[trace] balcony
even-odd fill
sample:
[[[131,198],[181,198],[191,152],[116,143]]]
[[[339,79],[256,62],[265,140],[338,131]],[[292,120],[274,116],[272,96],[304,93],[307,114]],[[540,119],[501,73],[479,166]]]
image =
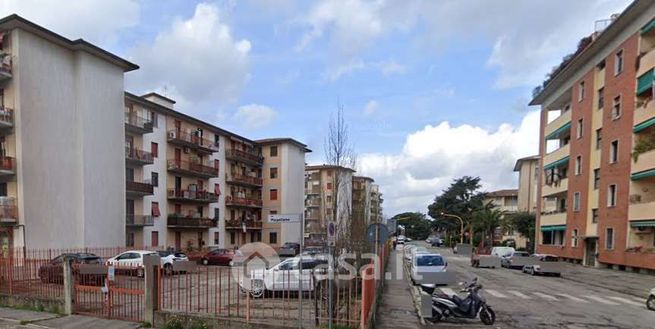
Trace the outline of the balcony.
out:
[[[252,187],[261,187],[263,184],[263,179],[258,177],[254,177],[245,175],[234,174],[226,175],[226,182],[230,184],[247,186]]]
[[[570,144],[568,144],[561,147],[560,148],[549,153],[544,156],[543,163],[547,165],[554,163],[569,156],[570,152]]]
[[[216,220],[208,218],[195,217],[191,216],[185,217],[179,214],[168,215],[167,227],[172,228],[181,228],[204,229],[214,227],[216,226]]]
[[[227,149],[226,152],[226,158],[230,160],[240,161],[248,163],[259,166],[263,165],[263,160],[264,160],[262,156],[258,154],[241,150],[233,149]]]
[[[131,181],[127,180],[126,183],[126,191],[128,196],[138,196],[153,195],[153,185],[149,182],[141,182]]]
[[[219,173],[219,169],[212,166],[202,164],[198,162],[192,161],[188,161],[172,159],[169,159],[167,163],[168,171],[175,173],[203,178],[210,178],[217,177]]]
[[[310,187],[312,188],[306,188],[305,191],[307,195],[320,195],[321,189],[320,190],[320,185],[314,185]]]
[[[211,203],[218,202],[218,196],[217,194],[204,191],[182,190],[168,189],[168,200],[176,201],[181,202],[204,203]]]
[[[542,188],[542,196],[547,197],[545,196],[549,196],[566,193],[568,189],[568,178],[565,178],[558,181],[559,182],[554,182],[551,184],[544,184]]]
[[[655,101],[652,100],[639,106],[635,108],[633,122],[634,125],[633,132],[638,133],[647,128],[651,118],[652,119],[655,118]]]
[[[643,153],[639,155],[637,161],[633,161],[631,165],[631,172],[634,176],[634,174],[642,173],[646,172],[655,168],[655,150],[650,150],[650,151]]]
[[[145,134],[153,132],[153,124],[152,120],[136,115],[135,113],[125,112],[125,127],[126,131],[131,133],[138,134]]]
[[[4,106],[0,106],[0,129],[9,129],[13,127],[14,123],[14,113],[13,109]]]
[[[189,133],[174,129],[169,131],[168,132],[168,142],[172,144],[190,148],[195,150],[199,152],[207,153],[211,153],[218,152],[219,148],[217,144],[213,141],[203,138],[199,136],[195,133]]]
[[[12,157],[0,157],[0,176],[10,176],[15,174],[15,159]]]
[[[226,196],[225,202],[227,207],[228,206],[240,207],[261,208],[262,206],[262,201],[261,199],[257,199],[247,198],[248,197],[241,198],[230,196]]]
[[[12,197],[0,197],[0,224],[16,224],[18,221],[18,212],[16,204],[16,199]]]
[[[12,59],[11,54],[5,53],[0,53],[0,81],[9,80],[12,76]]]
[[[540,218],[540,226],[559,225],[565,225],[567,218],[567,214],[566,210],[555,210],[557,211],[542,212]]]
[[[126,163],[129,165],[139,166],[153,164],[154,161],[152,153],[136,148],[125,147],[125,151]]]
[[[628,218],[630,221],[635,220],[652,220],[655,215],[654,208],[655,210],[655,200],[641,200],[641,195],[630,195],[630,202],[628,212]]]
[[[641,76],[649,71],[655,67],[655,49],[651,49],[651,50],[644,54],[638,57],[638,69],[636,73],[637,77]]]
[[[141,215],[127,214],[126,217],[126,226],[131,227],[138,227],[153,226],[154,224],[154,220],[153,216],[147,215]]]
[[[258,230],[262,229],[262,221],[254,220],[248,220],[244,221],[238,220],[226,220],[225,224],[225,228],[228,229],[237,229],[242,230],[243,228],[243,224],[245,224],[247,230]]]
[[[571,114],[572,110],[569,110],[559,116],[545,126],[544,133],[545,139],[551,139],[562,133],[569,128],[570,131]]]
[[[311,208],[317,208],[321,206],[321,202],[320,198],[310,198],[312,199],[307,199],[306,203],[306,207]]]

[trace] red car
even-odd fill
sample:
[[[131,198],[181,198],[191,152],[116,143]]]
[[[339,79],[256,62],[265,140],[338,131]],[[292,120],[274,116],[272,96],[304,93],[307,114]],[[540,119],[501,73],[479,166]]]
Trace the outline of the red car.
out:
[[[222,265],[227,266],[231,265],[231,263],[235,254],[234,250],[228,249],[218,249],[211,251],[202,256],[201,261],[202,265]]]

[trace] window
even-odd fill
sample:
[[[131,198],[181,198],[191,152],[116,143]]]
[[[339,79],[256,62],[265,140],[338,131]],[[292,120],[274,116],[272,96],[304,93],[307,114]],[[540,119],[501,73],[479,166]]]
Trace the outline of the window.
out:
[[[214,161],[214,167],[215,169],[219,169],[220,167],[220,160],[216,159]]]
[[[619,141],[617,140],[615,140],[611,142],[610,151],[610,156],[609,163],[616,163],[618,160],[618,153]]]
[[[608,250],[613,250],[614,248],[614,229],[612,228],[606,228],[605,244],[605,248]]]
[[[593,186],[594,190],[595,190],[599,188],[600,176],[600,169],[598,168],[593,170],[594,177],[593,175],[594,181]]]
[[[153,217],[157,217],[161,216],[161,213],[159,207],[159,203],[157,202],[152,202],[151,209],[151,214]]]
[[[156,172],[152,172],[151,175],[151,182],[154,187],[158,187],[158,173]]]
[[[327,170],[327,176],[330,177],[332,176],[332,170]]]
[[[269,235],[269,243],[272,244],[277,244],[277,232],[270,232]]]
[[[579,119],[577,123],[577,127],[576,136],[578,139],[582,138],[583,134],[583,119]]]
[[[151,142],[151,151],[153,158],[157,158],[158,156],[158,144],[154,142]]]
[[[278,177],[278,168],[270,168],[270,178],[273,179],[277,179]]]
[[[222,195],[221,194],[220,184],[219,183],[215,183],[214,189],[214,193],[218,196]]]
[[[600,88],[597,93],[598,95],[598,109],[602,109],[604,106],[604,88]]]
[[[273,215],[278,213],[277,210],[271,210],[270,209],[269,214],[273,214]]]
[[[621,115],[621,96],[619,95],[613,99],[613,105],[611,114],[611,118],[614,120],[618,119]]]
[[[235,234],[236,236],[235,232],[230,232],[230,244],[234,245],[235,243]]]
[[[270,156],[273,157],[277,157],[278,155],[278,147],[276,146],[270,146]]]
[[[617,186],[614,184],[612,184],[608,186],[608,197],[607,195],[608,200],[607,203],[608,207],[612,207],[616,206],[617,192]]]
[[[328,182],[326,188],[329,190],[333,189],[332,188],[332,183],[330,182]]]
[[[585,85],[584,81],[582,81],[579,83],[578,92],[578,101],[582,101],[584,99],[585,95]]]
[[[578,247],[578,229],[574,229],[572,235],[572,247]]]
[[[600,128],[596,130],[596,144],[595,146],[597,150],[599,150],[601,149],[602,141],[602,128]]]
[[[329,195],[327,196],[326,197],[326,201],[328,204],[332,203],[332,197],[333,196]]]
[[[214,245],[218,245],[219,243],[219,236],[220,236],[219,232],[214,232]]]
[[[277,200],[278,196],[278,190],[276,189],[270,189],[270,200]]]
[[[151,245],[152,247],[156,247],[159,246],[159,238],[158,231],[152,231],[151,234]]]
[[[135,236],[134,232],[127,232],[126,235],[126,246],[129,247],[134,247],[135,240]],[[127,258],[126,256],[125,258]]]
[[[592,209],[592,223],[597,223],[598,221],[598,209],[596,208],[594,209]]]
[[[219,146],[220,142],[220,136],[217,134],[215,134],[214,137],[214,144],[215,146]]]
[[[220,217],[220,209],[218,208],[214,208],[214,219],[217,223],[219,221]]]
[[[575,173],[576,175],[580,175],[582,172],[582,158],[579,154],[576,158],[575,163]]]
[[[580,192],[575,192],[573,198],[573,210],[576,212],[580,211],[580,196],[581,196]]]
[[[615,54],[614,73],[616,75],[620,74],[623,70],[624,62],[623,54],[623,50],[620,50]]]

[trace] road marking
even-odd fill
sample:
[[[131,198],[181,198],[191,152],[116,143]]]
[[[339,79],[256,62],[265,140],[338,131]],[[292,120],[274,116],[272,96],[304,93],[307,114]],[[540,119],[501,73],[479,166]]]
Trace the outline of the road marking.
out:
[[[587,296],[582,296],[607,305],[618,305],[620,304],[610,301],[607,300],[607,299],[599,297],[600,296],[590,295],[585,295]]]
[[[552,296],[548,295],[538,292],[536,292],[532,293],[544,299],[552,300],[553,301],[557,301],[558,299]]]
[[[507,298],[507,296],[497,291],[489,289],[486,289],[485,292],[495,297],[500,298]]]
[[[643,305],[644,303],[645,305],[646,298],[632,297],[631,297],[634,301],[638,301],[639,303]]]
[[[450,288],[440,288],[441,291],[445,294],[449,296],[456,295],[456,293]]]
[[[623,303],[632,305],[637,306],[643,307],[646,304],[642,302],[641,303],[627,299],[628,298],[618,297],[607,297],[612,299]]]
[[[588,301],[577,297],[565,294],[556,294],[559,296],[567,298],[577,302],[586,303],[588,303]]]
[[[511,290],[507,291],[507,292],[523,299],[530,299],[532,298],[518,291]]]

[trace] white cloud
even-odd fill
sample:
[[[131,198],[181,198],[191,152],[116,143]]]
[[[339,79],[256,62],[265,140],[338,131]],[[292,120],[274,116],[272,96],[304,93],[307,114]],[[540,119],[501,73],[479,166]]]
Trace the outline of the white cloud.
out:
[[[364,109],[364,114],[367,116],[369,116],[375,113],[378,109],[378,102],[375,100],[369,100],[365,106]]]
[[[447,122],[426,126],[422,129],[407,135],[402,151],[397,154],[360,154],[358,173],[372,177],[380,184],[385,197],[385,211],[390,215],[403,211],[426,211],[428,205],[434,197],[449,185],[453,179],[466,175],[481,177],[485,189],[496,189],[516,186],[516,178],[512,171],[516,160],[521,157],[538,153],[539,111],[527,113],[518,127],[503,123],[495,129],[490,129],[468,125],[452,126]]]
[[[233,116],[233,120],[243,127],[242,128],[251,130],[263,128],[273,123],[277,116],[277,113],[274,109],[264,105],[254,104],[250,104],[239,107]]]
[[[93,43],[97,43],[106,47],[108,43],[116,41],[118,33],[127,28],[135,26],[139,22],[140,6],[136,0],[114,0],[110,1],[100,0],[71,0],[63,2],[59,0],[1,0],[0,5],[0,18],[15,13],[25,18],[71,39],[82,38]]]
[[[395,74],[402,74],[406,72],[406,68],[402,65],[397,63],[394,61],[388,61],[386,62],[382,62],[378,64],[382,72],[385,76],[387,76]]]
[[[229,26],[221,20],[218,7],[202,3],[196,6],[193,17],[185,20],[177,18],[168,29],[163,30],[151,44],[143,44],[132,51],[135,61],[141,65],[141,69],[128,75],[128,85],[141,90],[160,90],[165,86],[176,91],[177,96],[196,104],[201,102],[214,101],[218,103],[230,103],[236,100],[249,77],[249,55],[252,44],[247,40],[235,40]]]

